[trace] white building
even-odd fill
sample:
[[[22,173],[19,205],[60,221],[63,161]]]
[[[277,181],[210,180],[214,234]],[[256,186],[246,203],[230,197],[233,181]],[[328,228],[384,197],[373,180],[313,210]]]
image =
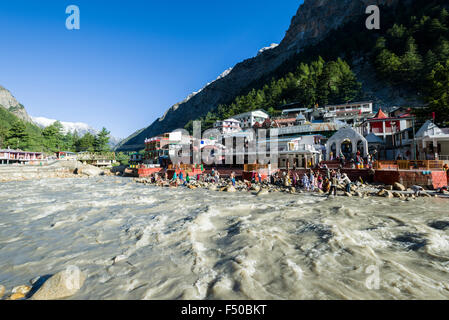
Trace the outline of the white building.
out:
[[[352,124],[366,120],[373,117],[373,102],[354,102],[356,103],[351,103],[336,105],[329,105],[324,108],[325,112],[324,117],[325,121],[331,121],[336,120],[343,121],[349,124]]]
[[[218,121],[214,124],[214,128],[219,130],[221,134],[225,134],[234,133],[240,132],[242,130],[240,121],[232,118],[231,119],[227,119],[222,121]]]
[[[366,139],[352,128],[346,127],[341,129],[330,138],[326,144],[327,160],[331,159],[331,151],[334,157],[340,156],[341,153],[347,158],[353,158],[358,151],[360,151],[363,157],[367,156],[369,151],[368,147],[368,143]]]
[[[253,111],[245,113],[240,114],[233,117],[233,119],[234,119],[240,122],[240,125],[242,129],[247,129],[251,128],[257,123],[262,124],[265,120],[269,118],[269,116],[265,111],[261,110],[255,110],[257,111]]]
[[[277,148],[278,162],[278,168],[287,168],[288,162],[290,168],[307,168],[310,162],[313,166],[322,160],[322,153],[323,147],[320,143],[321,135],[308,135],[294,138],[273,138],[262,141],[258,141],[258,150],[267,150],[267,152],[271,152],[271,147],[273,146]]]
[[[449,130],[445,129],[441,129],[430,120],[425,123],[417,133],[416,138],[418,146],[419,158],[421,160],[449,160]]]

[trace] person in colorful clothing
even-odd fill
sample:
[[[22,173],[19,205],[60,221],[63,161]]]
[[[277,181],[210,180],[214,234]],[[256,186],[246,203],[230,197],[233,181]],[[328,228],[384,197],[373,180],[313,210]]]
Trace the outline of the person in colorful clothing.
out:
[[[302,180],[302,184],[304,189],[308,191],[310,190],[310,184],[308,176],[305,174],[304,173]]]
[[[315,189],[316,185],[315,186],[316,181],[315,180],[315,176],[312,170],[310,170],[309,175],[309,185],[312,191]]]
[[[337,190],[338,182],[337,175],[334,173],[333,172],[331,179],[330,184],[331,182],[331,184],[328,196],[329,194],[329,196],[333,194],[335,197],[337,194]]]
[[[323,185],[323,178],[321,174],[318,174],[317,181],[317,187],[320,189],[322,189]]]

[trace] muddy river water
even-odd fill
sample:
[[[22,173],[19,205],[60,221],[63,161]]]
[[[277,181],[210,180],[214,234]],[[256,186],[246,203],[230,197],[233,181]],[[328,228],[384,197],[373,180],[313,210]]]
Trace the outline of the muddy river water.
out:
[[[24,284],[36,277],[55,273],[71,265],[76,265],[88,276],[82,288],[72,299],[449,299],[449,200],[426,198],[410,201],[372,197],[367,199],[338,197],[331,200],[319,195],[297,195],[274,193],[258,197],[250,193],[223,193],[203,190],[163,189],[133,183],[131,179],[104,177],[87,179],[55,179],[1,183],[0,188],[0,283],[8,288]]]

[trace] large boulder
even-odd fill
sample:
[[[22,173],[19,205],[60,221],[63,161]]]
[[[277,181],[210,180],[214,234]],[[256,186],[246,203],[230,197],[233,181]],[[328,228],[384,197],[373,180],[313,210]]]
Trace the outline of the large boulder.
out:
[[[401,191],[405,191],[407,190],[404,185],[401,184],[397,182],[393,185],[394,190]]]
[[[383,189],[378,193],[378,196],[388,198],[393,198],[393,195],[389,190]]]
[[[26,298],[24,294],[20,293],[14,293],[6,300],[25,300],[25,298]]]
[[[66,298],[71,296],[78,292],[83,285],[86,278],[85,274],[76,267],[69,267],[65,270],[57,273],[44,282],[42,286],[32,295],[31,300],[53,300]]]
[[[111,169],[111,173],[117,174],[117,173],[119,174],[123,174],[125,169],[127,168],[127,166],[121,165],[120,166],[116,166]]]
[[[77,170],[77,174],[81,175],[90,176],[98,176],[103,174],[105,172],[99,168],[94,166],[88,165],[80,167]]]
[[[13,288],[12,293],[17,293],[21,294],[26,295],[31,291],[31,287],[27,285],[22,285]]]
[[[396,198],[398,198],[404,200],[405,198],[406,197],[402,194],[398,192],[393,192],[393,196]]]
[[[258,196],[261,196],[269,194],[269,191],[266,189],[262,188],[263,189],[259,189],[261,190],[255,194]]]

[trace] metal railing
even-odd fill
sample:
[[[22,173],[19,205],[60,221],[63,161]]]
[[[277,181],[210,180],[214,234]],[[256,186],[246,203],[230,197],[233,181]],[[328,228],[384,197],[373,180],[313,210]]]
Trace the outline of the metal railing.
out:
[[[374,164],[374,169],[383,170],[381,169],[388,170],[443,170],[444,162],[440,160],[399,160],[395,161],[376,161]]]

